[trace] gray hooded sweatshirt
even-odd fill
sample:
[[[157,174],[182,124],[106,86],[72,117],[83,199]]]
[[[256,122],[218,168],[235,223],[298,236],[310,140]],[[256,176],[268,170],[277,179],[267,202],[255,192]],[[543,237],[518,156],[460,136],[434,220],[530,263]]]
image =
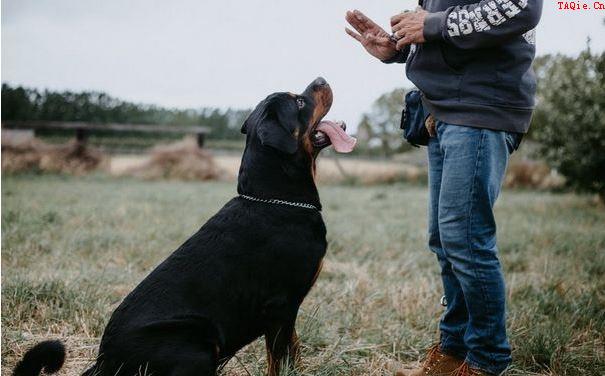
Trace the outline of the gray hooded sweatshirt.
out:
[[[540,18],[542,10],[542,0],[485,0],[478,2],[471,0],[424,0],[420,5],[429,12],[424,23],[424,33],[425,43],[407,47],[384,63],[406,63],[407,76],[423,94],[423,105],[438,120],[453,124],[523,133],[527,132],[535,102],[536,81],[531,65],[535,55],[535,28]]]

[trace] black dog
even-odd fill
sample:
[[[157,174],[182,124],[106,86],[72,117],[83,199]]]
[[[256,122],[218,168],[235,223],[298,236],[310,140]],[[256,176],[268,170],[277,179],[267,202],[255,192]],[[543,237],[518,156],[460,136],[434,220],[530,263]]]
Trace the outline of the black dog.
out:
[[[238,188],[240,196],[231,200],[195,234],[145,278],[124,300],[114,312],[103,335],[96,363],[84,375],[216,375],[217,369],[240,349],[260,336],[265,335],[268,358],[268,375],[278,375],[281,361],[288,360],[294,366],[299,360],[295,323],[299,306],[317,278],[326,249],[326,230],[320,212],[321,206],[314,179],[315,159],[320,150],[332,143],[338,151],[351,151],[355,141],[344,133],[344,124],[320,121],[330,108],[332,101],[332,90],[322,77],[311,83],[301,95],[286,93],[274,93],[259,104],[241,127],[247,138],[239,175]],[[32,348],[14,370],[15,375],[38,375],[42,368],[53,373],[60,368],[66,355],[63,346],[59,341],[46,341]]]

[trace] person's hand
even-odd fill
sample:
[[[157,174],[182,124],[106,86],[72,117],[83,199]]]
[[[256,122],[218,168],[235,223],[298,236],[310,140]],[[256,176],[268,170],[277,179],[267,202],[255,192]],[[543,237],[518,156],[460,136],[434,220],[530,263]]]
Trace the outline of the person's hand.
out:
[[[390,39],[390,35],[383,29],[361,12],[357,10],[346,12],[346,20],[357,32],[345,27],[347,33],[359,42],[367,51],[371,55],[381,60],[386,60],[394,56],[398,52],[393,41]]]
[[[394,36],[398,41],[396,47],[399,50],[410,44],[417,44],[424,43],[425,41],[423,33],[424,27],[424,21],[428,12],[418,8],[415,12],[406,12],[396,15],[391,18],[391,25]]]
[[[435,137],[436,135],[436,123],[434,118],[431,113],[431,115],[429,115],[425,122],[425,126],[428,132],[430,137]]]

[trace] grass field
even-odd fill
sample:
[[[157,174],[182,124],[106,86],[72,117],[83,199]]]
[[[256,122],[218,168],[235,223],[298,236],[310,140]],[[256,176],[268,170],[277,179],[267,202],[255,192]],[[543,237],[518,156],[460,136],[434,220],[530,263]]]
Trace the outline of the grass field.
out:
[[[62,338],[70,348],[64,375],[78,375],[93,359],[106,319],[122,298],[156,265],[220,208],[236,191],[233,183],[150,182],[94,176],[75,178],[56,176],[4,176],[2,189],[2,373],[8,375],[16,359],[32,343],[47,338]],[[393,361],[412,362],[436,339],[441,289],[435,258],[425,247],[426,187],[409,185],[368,186],[325,186],[320,189],[328,231],[329,249],[320,278],[303,305],[297,325],[303,342],[304,375],[386,375],[385,365]],[[506,191],[498,202],[499,246],[508,284],[509,312],[508,322],[515,361],[508,375],[605,375],[605,210],[589,198],[574,195]],[[225,375],[262,375],[265,366],[264,345],[259,340],[238,354],[225,368]]]

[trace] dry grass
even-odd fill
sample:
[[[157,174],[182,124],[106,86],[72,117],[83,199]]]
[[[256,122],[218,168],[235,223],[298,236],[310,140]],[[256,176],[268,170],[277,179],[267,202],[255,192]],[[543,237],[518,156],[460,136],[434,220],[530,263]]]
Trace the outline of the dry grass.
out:
[[[163,145],[159,145],[151,149],[149,158],[139,165],[128,168],[121,173],[145,179],[150,179],[155,180],[159,179],[196,180],[200,181],[217,179],[220,175],[220,171],[216,165],[210,151],[198,147],[196,141],[193,137],[187,137],[181,141],[175,143]]]
[[[81,178],[24,175],[4,177],[2,188],[2,371],[8,376],[12,365],[28,346],[44,338],[66,339],[70,351],[64,375],[78,375],[93,358],[105,323],[114,307],[142,278],[236,193],[233,182],[152,182],[96,176]],[[320,188],[328,231],[329,247],[324,269],[302,308],[297,324],[303,343],[304,370],[299,375],[387,375],[386,367],[392,361],[413,361],[435,339],[441,290],[436,260],[425,247],[426,187],[397,184],[386,186],[324,186]],[[589,198],[572,195],[505,191],[497,207],[501,257],[507,280],[509,303],[509,326],[515,361],[508,375],[605,375],[605,232],[605,210],[594,206]],[[224,375],[262,375],[265,367],[264,345],[259,340],[242,351],[226,367]]]
[[[394,161],[384,160],[372,160],[335,157],[331,155],[319,156],[318,163],[318,181],[322,183],[337,184],[341,183],[370,185],[399,182],[421,182],[426,180],[426,171],[421,168],[411,165]],[[150,166],[157,166],[158,162],[152,162],[150,156],[136,155],[118,155],[111,158],[109,171],[113,174],[119,176],[140,176],[140,172],[149,171]],[[213,168],[220,180],[233,181],[237,179],[242,154],[220,153],[212,156]],[[154,172],[154,177],[161,177],[165,174]],[[201,180],[192,175],[192,179],[183,180]],[[152,172],[158,170],[157,168],[152,168]],[[158,169],[164,171],[171,169]],[[200,168],[204,169],[203,163]]]
[[[415,150],[392,159],[369,159],[341,157],[330,152],[325,152],[318,159],[318,173],[317,180],[321,183],[333,184],[364,185],[375,185],[402,182],[421,183],[427,181],[426,150]],[[524,156],[514,154],[509,164],[504,184],[508,188],[525,188],[543,190],[559,189],[564,186],[564,179],[543,162],[530,159]],[[182,153],[178,152],[174,155],[166,156],[162,153],[156,153],[156,161],[151,160],[155,157],[148,155],[118,155],[111,158],[109,171],[113,174],[119,176],[127,175],[144,176],[146,172],[156,179],[168,176],[175,170],[172,166]],[[213,156],[210,171],[221,180],[233,181],[237,179],[242,154],[227,153],[223,152]],[[197,164],[194,159],[190,159],[188,163],[178,167],[179,171],[187,167],[191,169],[184,172],[174,173],[175,177],[185,176],[185,180],[205,180],[208,168],[205,160]],[[192,149],[192,153],[197,153],[192,139],[189,145]],[[201,170],[202,174],[197,174],[196,170]],[[424,165],[418,161],[424,161]]]
[[[209,149],[199,149],[193,136],[174,143],[158,145],[145,154],[137,155],[119,155],[108,158],[94,148],[85,146],[72,141],[62,145],[47,144],[29,135],[19,133],[3,131],[2,148],[2,170],[6,172],[41,171],[81,175],[92,170],[102,168],[117,176],[132,176],[149,180],[158,180],[162,179],[191,181],[218,180],[236,180],[241,159],[241,153],[220,152],[215,157]],[[391,159],[378,159],[344,158],[329,150],[324,151],[318,160],[318,173],[317,180],[321,183],[335,184],[364,185],[386,184],[400,182],[423,182],[427,180],[426,161],[426,148],[419,148],[396,156]],[[514,153],[509,164],[504,186],[510,188],[527,188],[545,190],[562,188],[565,183],[564,178],[542,161],[532,160],[526,151]]]
[[[9,137],[2,137],[2,172],[13,173],[31,171],[48,172],[81,175],[104,167],[107,160],[104,154],[94,148],[73,140],[61,145],[51,145],[34,138],[18,139],[12,139]]]

